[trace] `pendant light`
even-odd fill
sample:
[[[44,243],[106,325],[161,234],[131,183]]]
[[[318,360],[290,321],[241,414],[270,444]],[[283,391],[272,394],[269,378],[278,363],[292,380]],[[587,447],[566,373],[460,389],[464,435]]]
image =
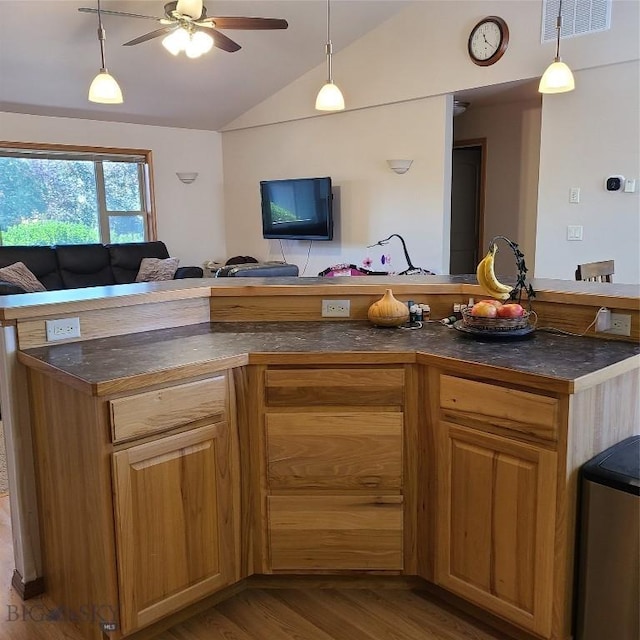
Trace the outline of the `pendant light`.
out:
[[[89,89],[88,100],[92,102],[107,104],[119,104],[123,103],[123,98],[121,90],[115,78],[108,73],[105,62],[105,31],[102,24],[100,5],[100,0],[98,0],[98,8],[97,12],[99,24],[98,29],[98,37],[100,45],[101,57],[101,69],[92,82]]]
[[[556,24],[557,33],[556,54],[554,61],[545,71],[539,83],[539,93],[548,94],[568,92],[575,89],[575,83],[573,75],[569,67],[561,60],[560,53],[560,44],[562,21],[562,0],[560,0],[559,7],[559,11]]]
[[[322,87],[317,96],[315,105],[315,109],[321,111],[336,111],[343,110],[345,106],[344,98],[338,86],[333,83],[332,74],[332,44],[330,36],[330,0],[327,0],[327,37],[326,50],[328,73],[327,83]]]

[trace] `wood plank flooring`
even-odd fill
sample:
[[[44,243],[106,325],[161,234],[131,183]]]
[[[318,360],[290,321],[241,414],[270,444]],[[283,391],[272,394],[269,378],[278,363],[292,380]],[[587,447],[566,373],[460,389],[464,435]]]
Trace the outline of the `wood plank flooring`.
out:
[[[300,589],[280,588],[250,588],[155,636],[155,640],[505,640],[506,636],[490,630],[434,600],[422,592],[403,589],[372,590],[365,588],[321,588],[305,587]],[[0,640],[83,640],[71,623],[42,620],[49,609],[40,597],[23,603],[9,584],[13,568],[8,497],[0,497]]]

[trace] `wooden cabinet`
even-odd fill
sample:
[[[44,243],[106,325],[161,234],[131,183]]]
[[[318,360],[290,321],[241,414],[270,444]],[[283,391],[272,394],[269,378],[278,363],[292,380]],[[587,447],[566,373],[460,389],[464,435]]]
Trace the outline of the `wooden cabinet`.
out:
[[[404,373],[401,368],[364,368],[290,369],[267,371],[265,377],[264,450],[266,526],[268,543],[268,570],[401,570],[403,566],[403,393]]]
[[[523,433],[546,439],[556,432],[556,399],[480,382],[440,376],[440,413],[475,426],[456,424],[441,418],[436,426],[437,504],[437,527],[435,559],[435,579],[439,585],[523,628],[545,637],[550,637],[552,622],[556,509],[557,453],[548,446],[516,439]],[[509,436],[489,432],[493,427],[506,432]],[[486,430],[476,428],[484,419]]]
[[[128,448],[113,455],[116,539],[122,629],[125,633],[147,625],[233,582],[234,578],[234,548],[232,455],[229,440],[229,428],[227,422],[220,422]]]
[[[100,604],[100,619],[78,620],[84,639],[103,640],[105,627],[113,640],[128,635],[239,580],[239,512],[240,496],[239,455],[236,413],[229,408],[231,377],[225,372],[197,380],[97,398],[33,370],[30,374],[35,445],[37,454],[40,510],[47,515],[41,522],[44,545],[44,572],[48,595],[56,605],[69,611],[80,611],[88,603]]]

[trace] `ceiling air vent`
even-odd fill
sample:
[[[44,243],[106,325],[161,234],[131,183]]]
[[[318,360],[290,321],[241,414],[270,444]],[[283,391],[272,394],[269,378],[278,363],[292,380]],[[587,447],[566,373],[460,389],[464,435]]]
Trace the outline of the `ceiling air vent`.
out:
[[[611,0],[562,0],[562,21],[561,38],[567,38],[610,29],[611,9]],[[556,24],[559,8],[560,0],[543,0],[542,29],[542,42],[555,41],[557,36]]]

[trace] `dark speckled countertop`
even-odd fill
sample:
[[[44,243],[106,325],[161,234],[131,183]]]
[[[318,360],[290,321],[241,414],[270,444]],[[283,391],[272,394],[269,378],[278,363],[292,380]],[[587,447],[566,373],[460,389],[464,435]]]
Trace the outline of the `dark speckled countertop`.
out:
[[[179,373],[171,376],[163,375],[163,380],[172,380],[248,363],[277,364],[397,364],[419,362],[444,366],[466,366],[476,375],[481,373],[490,378],[518,381],[547,389],[571,392],[601,380],[603,370],[610,370],[612,376],[638,366],[640,349],[638,344],[572,336],[537,331],[528,339],[517,341],[487,341],[469,337],[438,323],[429,323],[419,330],[376,328],[365,322],[304,322],[210,323],[31,349],[20,353],[19,358],[26,365],[66,377],[76,385],[99,395],[152,383],[154,374]]]

